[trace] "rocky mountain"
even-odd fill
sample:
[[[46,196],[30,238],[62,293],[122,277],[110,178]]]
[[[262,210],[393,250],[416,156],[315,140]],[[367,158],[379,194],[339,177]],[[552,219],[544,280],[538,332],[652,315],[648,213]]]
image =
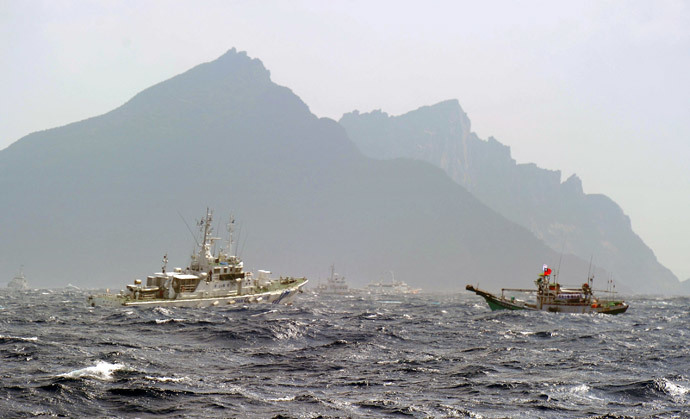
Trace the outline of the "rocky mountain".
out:
[[[555,264],[560,256],[527,230],[499,215],[431,164],[411,159],[376,160],[364,156],[348,138],[344,129],[332,119],[318,119],[290,89],[275,84],[261,62],[233,49],[214,61],[206,63],[145,90],[120,107],[101,116],[28,135],[0,152],[0,272],[13,272],[22,264],[31,275],[32,286],[118,287],[159,270],[165,253],[173,266],[185,266],[195,243],[188,229],[207,207],[215,208],[219,236],[230,212],[236,217],[237,248],[249,269],[272,269],[276,274],[305,275],[316,281],[326,277],[332,262],[355,286],[378,280],[383,273],[393,270],[396,278],[429,291],[460,290],[467,284],[529,286],[543,263]],[[578,283],[586,276],[587,262],[567,255],[564,261]]]
[[[368,157],[383,159],[408,158],[429,162],[442,169],[458,184],[463,186],[483,203],[508,219],[526,228],[556,251],[574,254],[586,260],[593,257],[596,263],[610,272],[615,280],[638,292],[652,293],[677,291],[679,280],[666,268],[659,263],[651,249],[632,230],[630,220],[618,205],[605,195],[584,194],[580,179],[574,175],[562,182],[560,172],[540,168],[534,164],[518,164],[511,156],[510,148],[491,137],[484,141],[471,131],[470,121],[456,99],[429,106],[423,107],[400,116],[392,116],[380,111],[365,113],[354,112],[345,114],[339,122],[345,127],[349,136]]]

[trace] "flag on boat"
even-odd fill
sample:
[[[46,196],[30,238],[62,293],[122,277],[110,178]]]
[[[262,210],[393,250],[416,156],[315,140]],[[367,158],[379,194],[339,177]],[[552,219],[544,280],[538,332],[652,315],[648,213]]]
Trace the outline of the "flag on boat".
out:
[[[545,263],[543,266],[543,271],[544,275],[550,275],[552,272],[551,268],[549,268]]]

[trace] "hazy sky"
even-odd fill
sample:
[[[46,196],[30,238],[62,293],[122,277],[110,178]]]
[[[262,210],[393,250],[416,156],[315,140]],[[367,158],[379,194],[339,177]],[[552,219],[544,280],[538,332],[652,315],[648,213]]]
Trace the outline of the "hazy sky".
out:
[[[684,280],[690,276],[690,1],[356,1],[169,1],[66,1],[0,0],[0,149],[28,134],[101,114],[121,105],[142,89],[217,57],[233,47],[263,61],[277,83],[291,88],[317,115],[339,119],[344,112],[380,109],[393,115],[457,97],[481,138],[493,136],[510,147],[517,162],[534,162],[544,168],[562,170],[564,179],[574,172],[581,178],[586,193],[603,193],[614,199],[632,219],[633,228],[655,252],[660,261]]]

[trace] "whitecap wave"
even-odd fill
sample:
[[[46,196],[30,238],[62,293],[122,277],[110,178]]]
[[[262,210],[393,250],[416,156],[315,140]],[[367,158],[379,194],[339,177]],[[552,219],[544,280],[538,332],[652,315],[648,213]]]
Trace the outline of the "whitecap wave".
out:
[[[570,394],[571,393],[583,395],[587,394],[590,390],[589,386],[585,384],[581,384],[576,386],[569,389]]]
[[[173,313],[172,312],[171,310],[164,307],[157,307],[152,310],[153,312],[167,316],[169,316]]]
[[[185,319],[169,318],[167,319],[155,319],[155,322],[158,324],[163,324],[173,322],[183,322],[184,320]]]
[[[688,388],[672,382],[666,379],[660,379],[660,386],[666,393],[675,398],[679,398],[684,396],[690,392],[690,389]]]
[[[162,382],[181,382],[187,380],[187,377],[162,377],[146,376],[144,377],[148,380]]]
[[[293,401],[295,400],[295,396],[286,396],[284,397],[272,398],[268,398],[265,400],[272,402],[286,402]]]
[[[12,340],[30,342],[34,342],[38,341],[38,337],[23,337],[4,335],[0,335],[0,340]]]
[[[122,364],[112,364],[105,361],[98,361],[95,366],[88,367],[61,374],[58,376],[63,377],[76,379],[79,378],[90,378],[107,381],[113,379],[113,373],[126,367]]]

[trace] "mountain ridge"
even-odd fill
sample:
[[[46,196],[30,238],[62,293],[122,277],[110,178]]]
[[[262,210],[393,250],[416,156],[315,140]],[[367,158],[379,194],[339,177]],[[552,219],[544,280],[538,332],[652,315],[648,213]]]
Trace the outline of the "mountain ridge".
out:
[[[121,106],[105,114],[24,137],[0,153],[0,191],[7,198],[0,203],[0,271],[12,272],[23,263],[33,286],[58,286],[70,283],[89,287],[121,286],[160,269],[159,259],[167,252],[171,265],[184,266],[193,247],[180,216],[190,221],[208,206],[217,210],[217,221],[230,211],[242,226],[238,245],[248,268],[273,270],[276,274],[303,275],[315,280],[326,277],[332,263],[357,286],[379,279],[380,275],[393,270],[397,278],[428,291],[462,290],[466,284],[530,286],[542,263],[555,263],[560,257],[525,229],[491,210],[434,165],[410,159],[376,160],[364,156],[339,123],[327,118],[317,118],[290,89],[274,84],[262,63],[232,49],[218,59],[200,65],[140,92]],[[582,282],[588,263],[566,254],[563,259],[574,282]]]
[[[540,168],[534,163],[519,164],[511,157],[510,148],[491,137],[484,141],[471,131],[471,122],[456,99],[417,109],[398,116],[391,116],[379,110],[368,113],[353,112],[344,114],[340,122],[347,130],[350,137],[369,157],[383,159],[401,157],[423,160],[442,168],[452,179],[466,188],[482,202],[510,220],[527,228],[556,251],[564,250],[586,260],[592,254],[599,260],[598,264],[616,274],[616,279],[641,292],[657,292],[660,284],[667,293],[677,290],[678,280],[670,271],[659,263],[653,253],[632,230],[630,219],[614,201],[602,194],[585,194],[580,179],[574,174],[561,183],[561,172]]]

